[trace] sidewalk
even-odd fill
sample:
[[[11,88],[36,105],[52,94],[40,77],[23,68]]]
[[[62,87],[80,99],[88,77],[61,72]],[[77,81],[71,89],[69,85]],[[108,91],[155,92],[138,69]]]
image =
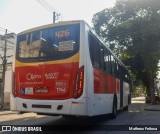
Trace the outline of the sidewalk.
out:
[[[160,111],[160,104],[152,104],[154,105],[149,104],[145,104],[144,110],[149,111]]]
[[[4,115],[8,116],[7,115],[9,116],[5,118],[10,118],[9,115],[14,114],[18,114],[15,112],[7,110],[2,110],[4,111],[0,111],[0,116],[6,116]],[[0,120],[1,122],[1,118]]]
[[[146,105],[145,101],[145,97],[135,97],[137,98],[132,98],[132,102],[143,103],[144,103],[144,110],[149,111],[160,111],[160,103],[156,104],[152,104],[154,105],[147,103]]]
[[[2,108],[0,108],[0,112],[3,111],[10,111],[10,106],[8,105],[6,105]]]

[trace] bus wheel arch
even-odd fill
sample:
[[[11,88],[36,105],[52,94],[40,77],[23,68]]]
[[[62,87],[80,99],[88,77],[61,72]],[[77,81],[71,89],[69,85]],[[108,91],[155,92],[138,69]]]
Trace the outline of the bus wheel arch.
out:
[[[113,101],[112,109],[111,118],[114,119],[116,118],[117,114],[117,96],[118,95],[114,94]]]

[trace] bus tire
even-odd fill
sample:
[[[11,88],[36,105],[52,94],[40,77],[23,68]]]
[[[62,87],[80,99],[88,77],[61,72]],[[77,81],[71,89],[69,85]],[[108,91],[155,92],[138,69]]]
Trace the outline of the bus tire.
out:
[[[117,113],[117,104],[116,97],[114,97],[113,101],[112,112],[111,117],[112,119],[116,119]]]
[[[77,117],[78,116],[70,115],[62,115],[62,117],[68,119],[72,119],[73,117],[73,119]]]
[[[123,108],[124,111],[128,111],[128,105]]]

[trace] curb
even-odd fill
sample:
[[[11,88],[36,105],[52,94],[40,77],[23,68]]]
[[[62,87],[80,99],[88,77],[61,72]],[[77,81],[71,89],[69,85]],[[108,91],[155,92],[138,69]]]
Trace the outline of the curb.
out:
[[[0,108],[0,111],[10,111],[10,108],[8,107],[2,107],[4,108]]]
[[[152,109],[145,109],[143,110],[150,111],[160,111],[160,109],[156,109],[150,108]]]

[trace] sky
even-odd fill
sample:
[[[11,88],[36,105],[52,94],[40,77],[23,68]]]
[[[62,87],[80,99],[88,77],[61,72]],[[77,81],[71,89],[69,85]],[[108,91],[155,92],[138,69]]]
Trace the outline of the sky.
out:
[[[53,23],[53,17],[52,12],[49,11],[39,3],[36,1],[41,1],[39,0],[0,0],[0,34],[4,34],[4,32],[1,28],[7,29],[11,32],[18,33],[31,28],[39,26],[48,24]],[[58,12],[61,13],[62,17],[62,21],[73,20],[85,20],[91,27],[92,25],[91,21],[94,14],[98,12],[104,10],[102,9],[113,7],[116,1],[117,0],[44,0],[48,3]],[[160,72],[159,74],[159,79],[160,77]]]
[[[3,28],[7,29],[17,34],[18,33],[30,28],[52,23],[53,21],[53,17],[52,12],[50,12],[38,2],[36,2],[40,0],[0,0],[0,27]],[[53,7],[56,11],[61,13],[63,22],[64,21],[71,20],[84,20],[90,25],[92,25],[91,21],[94,14],[106,8],[113,7],[115,3],[116,0],[44,0],[48,3]]]

